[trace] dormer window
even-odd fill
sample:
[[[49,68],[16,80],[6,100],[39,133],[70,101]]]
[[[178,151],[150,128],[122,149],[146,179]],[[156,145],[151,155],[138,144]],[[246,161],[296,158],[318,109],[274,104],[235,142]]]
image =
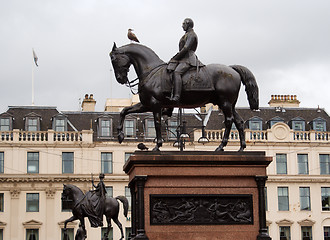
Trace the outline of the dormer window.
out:
[[[104,117],[100,117],[98,120],[98,136],[102,138],[108,138],[112,136],[112,119],[110,117],[106,116]]]
[[[136,128],[135,119],[126,119],[124,122],[124,132],[126,137],[131,138],[135,137],[136,135]]]
[[[39,129],[39,118],[34,117],[32,118],[33,117],[28,117],[26,120],[26,130],[29,131],[38,131]]]
[[[254,130],[259,131],[257,130],[262,130],[262,119],[258,117],[254,117],[250,119],[249,122],[249,128],[250,130]]]
[[[67,131],[67,120],[66,116],[62,115],[59,115],[53,118],[53,130],[56,132],[62,132]]]
[[[270,129],[274,124],[281,122],[283,122],[285,121],[281,118],[279,117],[276,117],[272,118],[269,122]]]
[[[321,119],[320,117],[315,119],[311,122],[312,124],[312,129],[316,131],[326,131],[326,122],[322,117]]]
[[[8,118],[0,118],[0,131],[11,131],[11,120],[8,116]]]
[[[305,120],[301,118],[297,117],[299,118],[295,118],[291,120],[291,126],[294,131],[305,131]]]

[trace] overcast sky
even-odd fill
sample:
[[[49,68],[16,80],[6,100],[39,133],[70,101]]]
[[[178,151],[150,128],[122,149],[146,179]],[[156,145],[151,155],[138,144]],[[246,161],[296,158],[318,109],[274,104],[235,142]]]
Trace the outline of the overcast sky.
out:
[[[96,109],[103,112],[106,98],[130,98],[130,89],[117,83],[114,77],[109,55],[114,41],[119,46],[128,44],[127,29],[133,28],[141,43],[153,49],[163,61],[168,61],[178,50],[178,41],[184,33],[181,26],[184,18],[189,17],[194,20],[199,43],[196,53],[203,63],[239,64],[248,67],[254,74],[259,85],[260,97],[260,106],[267,106],[271,94],[296,94],[301,102],[301,107],[320,107],[330,111],[330,0],[246,0],[216,1],[175,0],[171,1],[145,0],[31,0],[1,0],[0,17],[0,73],[1,91],[0,112],[6,111],[8,106],[19,105],[32,105],[32,69],[34,69],[35,95],[35,105],[57,106],[59,111],[79,109],[79,98],[83,99],[86,93],[93,93],[97,102]],[[242,89],[237,106],[248,107],[245,93]],[[39,67],[33,65],[32,47],[37,54]]]

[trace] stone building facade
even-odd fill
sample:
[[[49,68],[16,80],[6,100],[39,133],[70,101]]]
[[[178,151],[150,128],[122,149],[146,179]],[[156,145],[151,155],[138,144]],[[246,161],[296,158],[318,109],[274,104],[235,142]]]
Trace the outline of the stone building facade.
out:
[[[143,142],[151,149],[154,145],[153,140],[155,136],[152,115],[148,113],[128,115],[124,127],[126,138],[122,144],[117,143],[116,134],[116,127],[119,120],[119,111],[125,104],[129,105],[137,100],[119,101],[109,100],[103,112],[94,112],[96,102],[91,95],[86,94],[81,111],[60,111],[55,107],[27,106],[10,106],[6,112],[0,114],[0,239],[23,240],[35,239],[61,239],[63,224],[71,215],[62,205],[61,196],[63,185],[69,183],[77,185],[85,192],[92,189],[91,180],[93,174],[95,182],[100,172],[105,173],[105,182],[109,196],[123,195],[130,198],[127,186],[128,178],[123,171],[123,166],[128,157],[137,149],[137,144]],[[265,151],[267,156],[273,156],[273,161],[268,168],[268,180],[266,185],[267,225],[272,239],[329,239],[330,229],[330,118],[323,108],[301,108],[296,97],[273,95],[268,107],[263,107],[258,111],[251,111],[247,108],[237,108],[238,112],[245,120],[246,151]],[[185,113],[184,118],[190,138],[185,141],[185,150],[198,151],[213,151],[220,143],[223,133],[223,115],[215,110],[211,111],[205,130],[209,142],[203,145],[198,142],[202,134],[201,122],[209,113],[207,109],[202,109],[201,114]],[[170,118],[163,117],[163,151],[179,151],[174,145],[176,140],[177,113]],[[233,128],[226,151],[237,151],[239,147],[238,132]],[[130,212],[126,219],[120,206],[120,220],[123,225],[126,239],[130,230]],[[102,229],[91,229],[86,218],[88,239],[101,239]],[[120,239],[119,228],[113,223],[112,238]],[[78,222],[68,224],[72,238],[78,227]]]

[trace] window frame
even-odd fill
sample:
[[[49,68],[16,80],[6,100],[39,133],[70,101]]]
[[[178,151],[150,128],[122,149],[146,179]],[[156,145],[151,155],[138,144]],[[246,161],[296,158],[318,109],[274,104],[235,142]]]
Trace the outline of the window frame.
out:
[[[295,131],[305,131],[306,127],[306,121],[303,119],[299,117],[292,119],[291,122],[291,129]],[[295,124],[301,124],[299,123],[303,124],[300,126],[302,127],[298,129],[296,126],[298,126]]]
[[[280,240],[282,240],[282,237],[285,237],[286,240],[290,240],[291,238],[291,227],[289,226],[279,226],[279,230]],[[289,234],[289,236],[281,236],[282,230],[282,229],[285,230],[289,230],[287,231]],[[284,230],[283,232],[285,232]]]
[[[259,117],[253,117],[248,120],[249,122],[249,129],[253,131],[262,131],[263,129],[263,119]],[[259,129],[255,129],[254,125],[255,127],[256,125],[254,124],[257,124]]]
[[[153,139],[156,138],[156,132],[154,123],[154,119],[148,118],[146,119],[145,120],[145,138],[149,139]]]
[[[0,117],[0,131],[7,132],[5,131],[12,131],[12,117]],[[7,124],[3,124],[3,120],[8,120],[8,125]],[[1,129],[6,126],[7,126],[8,126],[8,129],[9,130],[5,129]]]
[[[0,212],[4,212],[4,204],[5,200],[4,197],[4,193],[0,193]]]
[[[67,131],[67,118],[64,116],[56,116],[58,117],[54,117],[53,120],[53,130],[56,132],[63,132]],[[63,127],[62,125],[58,125],[57,122],[59,121],[63,121]],[[64,129],[62,130],[57,130],[57,128],[61,128],[60,127]]]
[[[125,164],[127,162],[130,156],[134,154],[133,152],[125,152],[125,157],[124,155],[125,160]]]
[[[167,123],[168,130],[167,128],[166,130],[168,138],[169,139],[177,139],[177,135],[176,137],[177,132],[176,132],[178,128],[179,125],[178,120],[173,120],[169,119]]]
[[[321,187],[321,203],[322,211],[328,211],[326,212],[330,211],[330,187]],[[327,202],[327,204],[324,204],[322,203]],[[323,198],[327,198],[327,200],[326,200]]]
[[[326,120],[320,117],[317,118],[312,121],[312,129],[318,132],[325,132],[326,130]],[[322,125],[322,130],[320,130],[317,126],[318,124]]]
[[[313,236],[312,226],[301,226],[301,239],[304,240],[311,240],[313,239],[312,235]],[[304,231],[304,229],[307,229],[311,231],[307,231],[308,232],[310,232],[310,236],[308,237],[309,236],[304,236],[304,234],[306,231]]]
[[[62,174],[73,174],[74,172],[74,152],[62,152]],[[68,159],[70,158],[65,158],[65,156],[70,156],[71,154],[72,158]],[[69,166],[70,163],[70,169],[71,167],[72,171],[68,171],[70,170],[68,166]]]
[[[27,173],[32,174],[38,174],[39,172],[39,164],[40,160],[39,162],[40,157],[39,152],[27,152]],[[34,163],[35,163],[36,170],[34,171],[29,170],[30,167],[34,166],[33,162]],[[29,158],[33,153],[33,159]],[[37,157],[37,159],[34,159],[34,155],[38,156]]]
[[[38,193],[26,193],[26,212],[39,212],[40,206],[40,194]],[[35,206],[36,208],[36,210],[31,209],[31,207],[32,207]],[[32,198],[33,199],[28,199],[31,198],[27,196],[31,196]],[[37,196],[37,198],[33,198],[35,197]]]
[[[320,175],[330,175],[330,154],[319,154],[320,171]],[[323,156],[327,156],[327,159],[322,159]]]
[[[311,200],[310,191],[310,187],[299,187],[300,206],[300,210],[303,211],[311,211]],[[305,201],[306,201],[307,205],[306,207],[303,206]]]
[[[126,138],[136,138],[136,119],[128,118],[129,119],[125,119],[124,124],[124,134]],[[131,129],[132,133],[133,134],[129,135],[127,133],[127,129]],[[132,126],[127,126],[126,124],[130,122],[132,122]]]
[[[283,153],[276,153],[276,174],[286,175],[288,174],[287,161],[287,154]],[[286,157],[282,159],[281,156],[285,156]]]
[[[113,133],[112,126],[113,122],[111,117],[101,117],[99,118],[98,119],[98,138],[108,139],[113,137]],[[103,122],[109,122],[109,126],[103,126]],[[105,131],[104,133],[103,129],[107,129],[106,133]]]
[[[35,116],[33,117],[26,117],[25,122],[25,127],[26,131],[31,132],[40,131],[40,117]],[[31,121],[33,120],[37,121],[36,122],[35,126],[34,123],[32,126],[30,123],[30,119]],[[32,130],[29,128],[34,127],[36,128],[36,130]]]
[[[290,211],[289,198],[289,188],[285,186],[279,186],[278,188],[277,186],[278,198],[278,211]],[[285,190],[286,188],[286,191],[287,195],[284,195],[283,190]]]
[[[3,174],[4,172],[4,160],[5,156],[3,155],[5,155],[3,151],[1,152],[0,153],[0,174]]]
[[[297,154],[297,158],[298,172],[299,175],[309,175],[309,165],[308,154]]]
[[[111,152],[101,152],[101,173],[108,174],[113,174],[113,153]],[[104,156],[111,156],[110,161],[108,158],[104,158]],[[108,164],[107,171],[105,171],[106,167],[105,169],[106,162]],[[109,169],[110,167],[110,171]]]
[[[36,228],[31,229],[33,228],[29,228],[27,229],[26,230],[26,240],[29,240],[28,236],[28,232],[32,231],[36,231],[36,240],[39,240],[39,229],[34,229]]]

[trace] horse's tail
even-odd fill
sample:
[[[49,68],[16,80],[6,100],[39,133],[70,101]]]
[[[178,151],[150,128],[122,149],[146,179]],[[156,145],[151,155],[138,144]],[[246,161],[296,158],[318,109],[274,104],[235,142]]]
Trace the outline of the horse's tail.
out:
[[[241,78],[242,83],[245,85],[245,90],[247,94],[250,107],[251,110],[258,110],[259,108],[259,95],[258,86],[255,78],[251,71],[247,68],[243,66],[237,65],[233,65],[229,67],[233,68],[236,72],[238,72]]]
[[[120,200],[122,202],[124,209],[124,216],[127,217],[129,205],[128,199],[124,196],[119,196],[115,197],[116,200]]]

